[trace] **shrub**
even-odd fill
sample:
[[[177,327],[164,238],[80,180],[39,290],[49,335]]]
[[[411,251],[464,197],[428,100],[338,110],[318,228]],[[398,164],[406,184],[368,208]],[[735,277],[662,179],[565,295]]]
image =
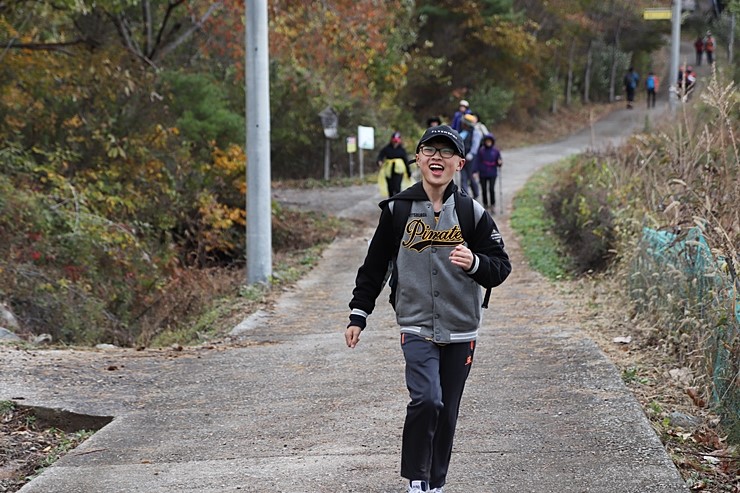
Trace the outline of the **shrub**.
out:
[[[586,156],[572,161],[571,166],[562,169],[555,181],[551,190],[547,196],[545,208],[554,221],[554,227],[562,241],[572,262],[572,267],[577,274],[593,271],[603,271],[614,256],[616,235],[614,230],[615,223],[610,196],[609,185],[610,174],[604,162],[595,156]]]

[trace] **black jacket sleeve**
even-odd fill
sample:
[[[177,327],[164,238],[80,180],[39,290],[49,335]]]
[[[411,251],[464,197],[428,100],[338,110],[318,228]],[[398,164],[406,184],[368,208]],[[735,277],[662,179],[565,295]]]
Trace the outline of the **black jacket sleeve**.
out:
[[[383,288],[390,261],[397,246],[394,236],[392,214],[387,204],[385,205],[381,214],[378,226],[371,241],[363,264],[358,271],[353,292],[353,297],[348,306],[352,309],[358,309],[370,314],[374,309],[376,300]]]
[[[473,239],[468,247],[477,255],[479,262],[478,268],[471,276],[476,282],[485,288],[491,288],[502,284],[511,272],[511,262],[505,250],[503,240],[492,217],[486,211],[476,225]]]

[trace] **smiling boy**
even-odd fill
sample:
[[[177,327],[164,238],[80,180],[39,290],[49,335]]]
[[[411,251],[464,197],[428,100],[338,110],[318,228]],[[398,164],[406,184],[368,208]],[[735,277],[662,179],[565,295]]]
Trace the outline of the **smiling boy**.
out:
[[[345,342],[349,348],[355,348],[384,284],[389,262],[394,261],[391,297],[401,334],[400,341],[405,360],[405,378],[410,397],[403,430],[401,475],[409,480],[408,493],[441,492],[446,480],[461,397],[472,364],[478,330],[481,320],[482,288],[499,286],[511,272],[511,265],[495,222],[479,203],[461,195],[453,181],[454,174],[464,166],[464,143],[457,131],[446,125],[427,128],[416,149],[416,161],[423,179],[403,192],[381,203],[382,213],[363,265],[359,268],[351,302],[350,322],[345,332]],[[456,202],[465,200],[473,206],[474,231],[464,231],[457,212]],[[393,220],[393,209],[400,200],[411,201],[410,208],[397,208],[409,212],[400,242]]]

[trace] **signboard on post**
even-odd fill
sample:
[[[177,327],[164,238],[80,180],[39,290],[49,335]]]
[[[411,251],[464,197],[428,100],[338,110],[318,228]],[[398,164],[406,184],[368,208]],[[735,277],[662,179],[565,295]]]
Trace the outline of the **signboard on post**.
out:
[[[338,138],[338,116],[334,110],[329,106],[328,106],[319,113],[324,131],[325,137],[328,139],[334,139]]]
[[[374,127],[358,126],[358,133],[359,157],[360,179],[364,179],[363,150],[372,150],[375,148],[374,139]]]
[[[350,136],[346,138],[346,143],[347,151],[349,158],[349,175],[351,179],[353,176],[353,166],[354,168],[353,157],[354,153],[357,152],[357,138],[354,136]]]
[[[324,134],[326,138],[325,145],[324,174],[324,180],[329,180],[330,156],[330,139],[338,139],[338,116],[334,110],[329,106],[328,106],[319,113],[322,123]]]
[[[669,6],[668,8],[648,8],[644,9],[643,14],[644,20],[672,20],[672,10]]]
[[[347,152],[350,154],[357,152],[357,140],[355,136],[350,136],[346,138]]]
[[[374,139],[374,127],[358,126],[358,141],[360,149],[364,149],[371,150],[375,148]]]

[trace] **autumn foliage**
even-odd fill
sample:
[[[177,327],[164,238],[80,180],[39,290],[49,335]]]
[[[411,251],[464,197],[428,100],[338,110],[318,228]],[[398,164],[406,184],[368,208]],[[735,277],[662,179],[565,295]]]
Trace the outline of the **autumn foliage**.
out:
[[[199,0],[160,2],[140,0],[59,1],[52,3],[23,0],[0,3],[0,238],[0,299],[12,307],[29,333],[47,332],[66,342],[135,344],[158,332],[170,317],[154,317],[165,299],[175,306],[184,283],[199,284],[197,271],[240,268],[245,257],[245,185],[244,2],[236,0]],[[569,104],[568,94],[585,94],[584,100],[609,98],[602,82],[592,84],[602,92],[583,93],[589,74],[602,74],[629,55],[638,56],[657,46],[654,42],[626,48],[618,33],[629,29],[631,42],[649,38],[650,28],[636,21],[637,6],[624,1],[615,15],[588,1],[560,2],[489,0],[476,2],[345,0],[317,2],[277,0],[269,2],[271,145],[272,174],[276,178],[320,178],[323,165],[324,139],[318,113],[329,105],[339,114],[341,138],[331,144],[335,156],[343,154],[343,137],[353,135],[358,124],[375,126],[378,146],[395,128],[412,137],[430,115],[449,117],[459,97],[466,97],[488,122],[525,121],[560,104]],[[275,212],[275,245],[290,243],[285,213]],[[586,70],[586,60],[597,51],[623,56],[602,60],[599,72]],[[345,167],[335,158],[331,174],[344,173]]]

